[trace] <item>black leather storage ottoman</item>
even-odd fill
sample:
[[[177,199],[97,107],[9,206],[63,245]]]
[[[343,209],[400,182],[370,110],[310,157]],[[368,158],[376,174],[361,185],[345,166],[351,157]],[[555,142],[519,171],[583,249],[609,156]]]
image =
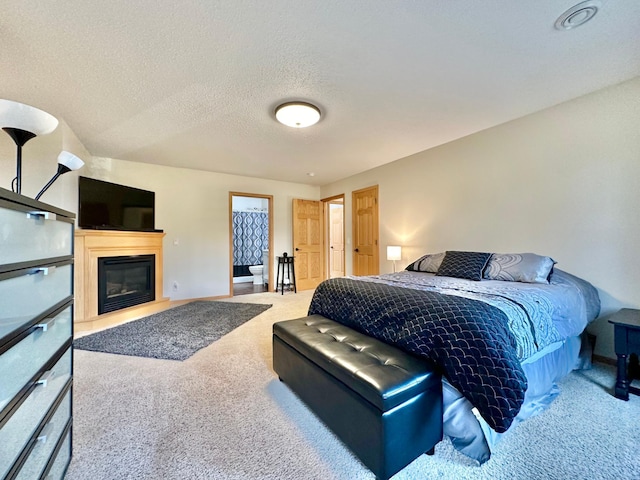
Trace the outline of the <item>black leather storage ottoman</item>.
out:
[[[422,454],[429,451],[442,439],[442,393],[441,378],[426,361],[318,315],[280,322],[273,325],[273,367],[278,375],[378,478],[386,480]]]

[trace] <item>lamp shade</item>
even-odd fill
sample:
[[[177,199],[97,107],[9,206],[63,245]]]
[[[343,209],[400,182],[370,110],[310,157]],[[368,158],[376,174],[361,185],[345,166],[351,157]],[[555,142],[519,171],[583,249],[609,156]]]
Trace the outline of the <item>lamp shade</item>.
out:
[[[401,260],[402,258],[401,246],[387,246],[387,260],[393,260],[391,261]]]
[[[84,166],[84,162],[72,153],[66,151],[62,151],[58,156],[58,167],[57,171],[51,179],[34,198],[38,200],[52,184],[56,181],[59,176],[71,171],[78,170]]]
[[[275,113],[276,119],[281,123],[287,126],[295,128],[304,128],[316,124],[320,119],[321,114],[319,109],[315,106],[311,104],[303,102],[290,102],[277,106]]]
[[[80,169],[84,166],[84,162],[79,158],[73,154],[67,151],[62,151],[58,156],[58,164],[62,165],[68,169],[68,171],[74,171]]]
[[[48,134],[54,131],[58,124],[58,120],[53,116],[48,113],[34,107],[24,104],[4,99],[0,99],[0,128],[9,128],[22,130],[37,135],[43,135]]]

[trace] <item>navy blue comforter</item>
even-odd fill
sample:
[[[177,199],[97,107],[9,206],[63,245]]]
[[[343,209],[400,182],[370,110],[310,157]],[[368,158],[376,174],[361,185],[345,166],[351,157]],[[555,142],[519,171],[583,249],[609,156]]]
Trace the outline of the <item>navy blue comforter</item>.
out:
[[[507,316],[502,310],[479,300],[429,291],[423,291],[345,278],[338,278],[323,282],[315,291],[308,314],[319,314],[366,334],[429,360],[445,375],[449,382],[467,397],[493,429],[498,432],[506,431],[519,411],[524,399],[527,382],[518,358],[516,341],[509,328]]]

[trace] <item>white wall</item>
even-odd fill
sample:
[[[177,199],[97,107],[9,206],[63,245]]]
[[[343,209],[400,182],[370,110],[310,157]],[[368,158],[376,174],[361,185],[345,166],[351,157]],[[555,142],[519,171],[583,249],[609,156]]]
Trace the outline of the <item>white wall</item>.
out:
[[[417,154],[323,187],[321,198],[346,193],[346,237],[351,244],[351,191],[375,184],[379,184],[381,271],[391,271],[392,263],[385,260],[386,244],[403,245],[402,267],[425,253],[450,249],[498,252],[533,252],[554,257],[560,268],[585,278],[599,289],[604,316],[622,307],[640,308],[640,119],[640,78],[627,82]],[[612,329],[604,317],[589,327],[598,337],[596,353],[614,358]],[[351,255],[347,255],[347,270],[351,272]]]
[[[94,157],[83,170],[82,175],[153,191],[156,195],[156,228],[164,230],[164,294],[173,300],[229,295],[229,191],[273,195],[274,221],[274,255],[291,250],[292,214],[292,198],[319,199],[319,187],[247,177],[154,165],[113,159]],[[173,288],[174,281],[180,286],[176,292]]]
[[[44,202],[77,213],[78,175],[85,176],[153,191],[156,193],[156,228],[164,230],[164,294],[174,300],[229,295],[229,191],[273,195],[274,211],[274,256],[286,251],[291,252],[292,198],[319,199],[319,187],[278,181],[145,164],[105,158],[91,157],[63,120],[57,129],[51,134],[30,140],[23,148],[22,194],[33,198],[57,170],[57,156],[63,148],[82,158],[86,164],[80,171],[67,173],[59,178],[41,198]],[[16,169],[16,147],[9,136],[0,131],[0,186],[10,191]],[[176,292],[172,288],[174,280],[180,285]]]

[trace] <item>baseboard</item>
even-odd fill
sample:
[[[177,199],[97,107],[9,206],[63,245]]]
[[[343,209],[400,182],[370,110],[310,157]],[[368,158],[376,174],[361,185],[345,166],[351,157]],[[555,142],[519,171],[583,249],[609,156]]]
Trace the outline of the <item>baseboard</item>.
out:
[[[594,354],[592,358],[593,362],[601,363],[614,366],[617,364],[617,360],[599,355]]]
[[[226,294],[228,295],[224,295],[207,297],[194,298],[186,300],[172,301],[172,307],[175,302],[179,302],[188,303],[196,301],[212,301],[224,299],[229,298],[231,298],[231,295]]]
[[[233,277],[233,282],[234,284],[241,283],[247,283],[255,281],[253,275],[250,276],[247,276]]]

